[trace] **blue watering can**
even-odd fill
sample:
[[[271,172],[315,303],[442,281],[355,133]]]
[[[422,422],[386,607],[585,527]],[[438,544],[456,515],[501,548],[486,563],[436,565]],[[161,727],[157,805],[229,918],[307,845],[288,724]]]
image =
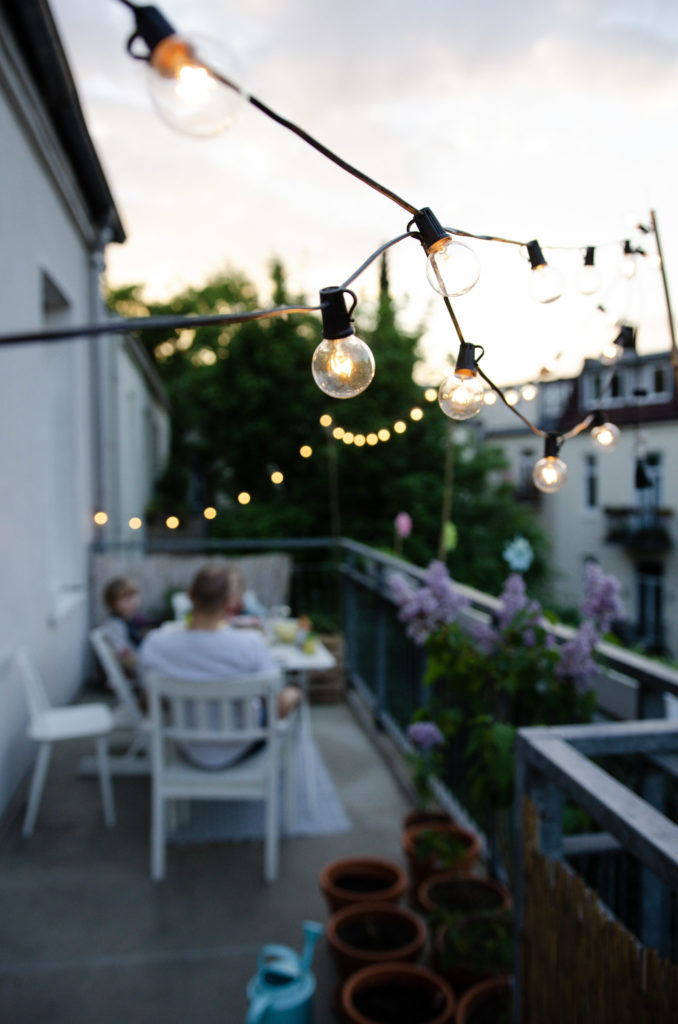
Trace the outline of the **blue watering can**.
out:
[[[301,956],[289,947],[273,944],[264,946],[258,956],[258,973],[251,978],[247,986],[249,1006],[245,1024],[312,1024],[312,999],[316,985],[315,977],[310,969],[316,944],[324,929],[321,924],[306,921],[302,924],[305,940]]]

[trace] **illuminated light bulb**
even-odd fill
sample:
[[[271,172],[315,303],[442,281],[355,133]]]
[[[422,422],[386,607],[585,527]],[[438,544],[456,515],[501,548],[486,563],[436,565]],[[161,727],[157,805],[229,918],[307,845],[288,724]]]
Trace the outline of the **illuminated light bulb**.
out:
[[[308,445],[303,445],[299,451],[300,456],[305,459],[312,457],[312,448]]]
[[[217,516],[217,512],[216,508],[212,506],[208,506],[203,510],[203,514],[204,518],[208,520],[214,520]]]
[[[403,434],[407,429],[407,425],[403,420],[399,420],[394,423],[393,428],[394,432],[398,434]]]
[[[613,341],[605,346],[601,352],[599,360],[602,364],[607,366],[612,365],[618,360],[622,352],[622,347]]]
[[[345,431],[343,427],[337,426],[332,430],[332,435],[335,439],[339,440],[343,438]]]
[[[248,492],[244,491],[237,494],[237,499],[238,503],[244,506],[251,502],[251,496]]]
[[[181,36],[175,33],[166,36],[154,45],[148,58],[148,86],[152,101],[158,114],[170,127],[193,136],[206,137],[222,132],[231,126],[237,117],[245,98],[241,89],[235,82],[240,76],[236,60],[223,44],[201,35]]]
[[[381,428],[378,432],[378,437],[379,441],[384,442],[388,441],[390,438],[390,431],[386,428]]]
[[[427,278],[434,290],[446,297],[453,297],[465,294],[472,289],[478,280],[480,272],[479,262],[475,253],[469,246],[454,239],[444,229],[429,207],[425,207],[414,216],[413,220],[418,229],[418,236],[427,255]]]
[[[484,404],[490,406],[494,405],[497,400],[497,396],[495,392],[491,390],[487,390],[484,395]]]
[[[603,450],[610,451],[617,447],[620,436],[620,430],[616,425],[603,419],[603,415],[600,410],[596,410],[593,414],[592,425],[590,435],[594,446]]]
[[[558,270],[548,264],[544,257],[539,243],[535,239],[527,244],[528,257],[532,268],[530,283],[530,291],[533,298],[540,303],[549,303],[556,300],[562,295],[564,287],[563,277]]]
[[[378,445],[379,439],[376,433],[369,433],[366,438],[367,444],[371,446]]]
[[[532,476],[535,487],[545,493],[555,493],[561,489],[567,480],[567,466],[558,456],[559,447],[557,439],[554,435],[547,435],[545,443],[545,452],[544,457],[538,460],[533,469]]]
[[[600,289],[601,283],[600,273],[594,264],[594,257],[595,251],[594,247],[590,246],[587,248],[584,260],[584,264],[579,276],[579,289],[582,294],[589,295],[593,294]]]
[[[346,289],[331,287],[320,290],[323,339],[314,352],[311,366],[313,378],[320,390],[331,397],[346,399],[362,393],[369,385],[374,377],[375,369],[374,357],[368,345],[354,334],[350,314],[355,307],[355,300],[350,312],[346,308],[344,293]]]
[[[283,473],[279,471],[275,471],[271,473],[270,478],[273,484],[278,485],[282,483],[284,479]]]
[[[349,445],[353,443],[354,439],[354,435],[351,431],[347,431],[342,435],[342,440],[345,444]]]
[[[425,390],[424,395],[425,400],[429,402],[433,402],[437,400],[438,394],[437,388],[430,387]]]
[[[520,394],[522,399],[527,402],[533,401],[536,397],[538,393],[538,388],[534,384],[530,383],[525,385],[521,388]]]
[[[424,414],[422,409],[418,407],[415,407],[410,410],[410,418],[415,422],[421,421]]]
[[[176,529],[180,525],[180,521],[178,517],[172,515],[167,517],[165,521],[165,524],[168,529],[172,530]]]
[[[360,447],[364,446],[366,442],[365,436],[361,434],[356,434],[354,440],[355,446]]]
[[[455,371],[443,380],[440,386],[438,400],[442,411],[450,418],[461,421],[469,419],[476,415],[483,406],[485,393],[484,386],[480,378],[466,371],[459,372]]]
[[[620,267],[620,271],[623,277],[630,279],[636,275],[636,262],[631,244],[629,240],[625,240],[623,248],[623,256]]]
[[[505,392],[504,397],[505,401],[509,406],[513,407],[518,403],[520,396],[517,390],[513,389],[510,389]]]
[[[129,528],[133,530],[139,530],[143,524],[141,518],[134,516],[129,519],[128,524]]]
[[[320,425],[324,427],[328,427],[332,424],[333,420],[331,415],[327,414],[322,414],[319,420]]]
[[[102,510],[97,510],[93,516],[93,520],[96,525],[101,526],[105,525],[108,521],[108,516],[106,512]]]

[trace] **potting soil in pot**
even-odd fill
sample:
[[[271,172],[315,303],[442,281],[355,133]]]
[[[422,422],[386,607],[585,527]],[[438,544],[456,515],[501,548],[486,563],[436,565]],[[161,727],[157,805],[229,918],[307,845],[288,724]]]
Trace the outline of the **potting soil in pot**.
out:
[[[467,1017],[467,1024],[511,1024],[512,1016],[512,998],[510,992],[503,992],[489,996],[471,1009]]]
[[[427,991],[420,986],[392,983],[367,987],[355,993],[353,1000],[355,1007],[363,1016],[379,1024],[428,1024],[440,1015],[445,1005],[445,996],[440,991]]]
[[[386,890],[393,886],[395,879],[381,876],[362,874],[345,874],[340,875],[333,879],[333,884],[336,888],[350,892],[362,893],[369,892],[378,892]]]
[[[339,938],[345,943],[355,949],[386,951],[396,949],[400,949],[413,941],[416,935],[416,930],[413,924],[406,920],[399,920],[391,917],[383,918],[375,915],[345,922],[338,930]]]
[[[465,885],[463,880],[447,882],[443,881],[432,884],[429,888],[429,897],[436,905],[453,911],[466,912],[493,910],[502,905],[502,897],[494,891],[472,883]]]

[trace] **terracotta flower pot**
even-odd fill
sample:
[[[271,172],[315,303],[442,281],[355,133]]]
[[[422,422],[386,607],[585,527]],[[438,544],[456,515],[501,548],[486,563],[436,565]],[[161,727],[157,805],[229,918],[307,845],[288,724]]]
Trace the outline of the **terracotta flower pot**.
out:
[[[418,825],[408,829],[404,832],[402,840],[403,849],[408,862],[410,873],[415,893],[421,883],[432,875],[443,872],[468,873],[480,853],[480,842],[477,834],[452,822],[452,824],[430,824]],[[429,833],[438,841],[449,839],[452,844],[459,846],[458,856],[451,862],[435,853],[424,856],[417,854],[418,843],[427,839]]]
[[[506,975],[484,981],[470,988],[459,1001],[456,1017],[456,1024],[504,1024],[508,1024],[512,1021],[513,993],[513,976]]]
[[[418,825],[439,824],[454,824],[456,820],[448,813],[441,810],[434,810],[416,809],[407,813],[402,820],[402,831],[404,832],[408,829]]]
[[[405,963],[372,965],[359,970],[344,983],[341,992],[341,1009],[346,1020],[351,1024],[449,1024],[453,1019],[456,1001],[453,991],[445,981],[433,972],[421,966]]]
[[[353,903],[368,902],[379,902],[398,903],[407,888],[407,875],[403,868],[393,862],[381,858],[356,856],[342,859],[326,864],[322,869],[319,876],[319,884],[331,913]]]
[[[461,875],[455,872],[444,872],[430,877],[419,886],[417,893],[418,903],[424,913],[431,914],[438,910],[472,915],[506,911],[512,907],[512,897],[510,892],[496,881],[485,877],[474,875]]]
[[[341,973],[346,976],[364,967],[376,963],[414,961],[420,956],[427,938],[426,926],[421,917],[409,909],[388,903],[370,902],[349,905],[331,915],[326,928],[326,937],[331,949],[337,960]]]

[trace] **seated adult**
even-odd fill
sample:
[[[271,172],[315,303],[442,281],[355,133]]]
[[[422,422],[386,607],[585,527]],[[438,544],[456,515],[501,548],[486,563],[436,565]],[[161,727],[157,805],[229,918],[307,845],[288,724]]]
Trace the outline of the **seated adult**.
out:
[[[202,682],[242,675],[275,671],[277,667],[261,634],[255,630],[229,627],[227,622],[240,595],[231,592],[229,571],[224,566],[207,564],[197,572],[189,591],[194,610],[187,628],[152,630],[144,639],[138,653],[138,662],[143,676],[150,672],[169,677]],[[260,748],[261,743],[240,742],[183,744],[182,752],[191,763],[202,768],[216,770],[243,760]],[[278,695],[278,716],[283,718],[301,702],[302,694],[296,686],[284,686]]]

